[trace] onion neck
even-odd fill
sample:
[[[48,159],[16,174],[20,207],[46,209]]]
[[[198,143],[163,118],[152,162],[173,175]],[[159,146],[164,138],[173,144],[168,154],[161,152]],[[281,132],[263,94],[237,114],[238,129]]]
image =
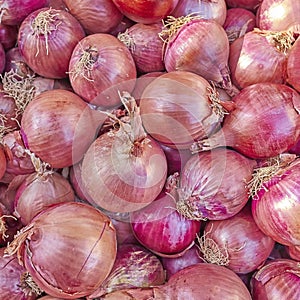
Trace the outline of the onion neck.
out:
[[[23,291],[25,295],[30,295],[35,294],[36,296],[40,296],[43,292],[34,281],[29,272],[24,272],[26,273],[23,273],[20,279],[20,286]]]

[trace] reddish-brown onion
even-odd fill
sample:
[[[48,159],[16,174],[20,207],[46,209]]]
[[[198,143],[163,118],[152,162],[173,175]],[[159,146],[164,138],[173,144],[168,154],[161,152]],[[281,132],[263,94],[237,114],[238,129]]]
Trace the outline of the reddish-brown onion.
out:
[[[21,122],[21,133],[24,144],[27,148],[43,161],[50,164],[54,168],[63,168],[79,162],[95,137],[96,129],[98,125],[93,116],[93,110],[76,94],[66,90],[50,90],[42,93],[36,97],[29,103],[24,112]]]
[[[6,171],[7,166],[7,162],[4,150],[3,149],[2,145],[0,145],[0,180],[3,177]]]
[[[235,40],[230,46],[229,65],[231,73],[232,82],[240,89],[253,84],[262,82],[281,83],[281,84],[285,83],[287,76],[286,72],[287,56],[288,49],[291,45],[292,40],[288,44],[286,40],[284,41],[285,45],[282,44],[284,33],[264,32],[258,30],[254,30],[247,33],[243,36]],[[289,36],[286,33],[286,38]]]
[[[179,0],[179,1],[176,7],[173,11],[171,15],[175,17],[188,16],[186,15],[192,14],[193,16],[198,15],[205,19],[212,19],[219,23],[221,26],[224,24],[226,17],[226,4],[225,0]]]
[[[4,73],[3,72],[5,68],[6,62],[6,57],[5,50],[2,44],[0,42],[0,73]]]
[[[107,33],[114,29],[121,21],[123,17],[123,15],[118,9],[115,5],[112,0],[64,0],[67,10],[80,22],[87,34],[100,33]]]
[[[18,32],[18,27],[16,26],[4,25],[2,22],[0,25],[0,41],[5,51],[7,51],[12,48],[16,45]]]
[[[20,186],[16,193],[14,208],[14,215],[20,219],[23,225],[27,225],[33,218],[35,216],[43,210],[54,204],[74,201],[75,199],[73,190],[68,180],[57,172],[49,172],[48,174],[46,170],[40,174],[36,172],[28,176]]]
[[[256,272],[251,279],[251,292],[253,300],[260,300],[287,299],[296,300],[300,298],[300,291],[299,287],[300,281],[300,267],[298,262],[290,259],[277,259],[268,263]]]
[[[125,44],[130,51],[135,62],[138,72],[143,73],[155,72],[164,71],[165,67],[164,66],[162,54],[163,52],[163,42],[159,35],[161,31],[163,26],[161,22],[157,23],[147,24],[137,23],[125,30],[125,32],[118,34],[118,39]]]
[[[300,33],[300,17],[299,13],[300,7],[300,2],[291,0],[262,0],[256,15],[257,17],[257,23],[258,27],[262,30],[281,31],[287,31],[289,30],[296,33]]]
[[[224,28],[226,32],[230,43],[231,43],[238,38],[244,35],[248,32],[253,30],[255,28],[256,24],[256,18],[255,14],[251,11],[244,8],[229,8],[231,9],[227,9],[227,13],[225,23],[224,21],[223,28]]]
[[[247,274],[254,271],[262,265],[267,259],[272,251],[275,244],[274,240],[261,231],[256,224],[252,216],[250,205],[246,205],[241,212],[228,219],[219,221],[209,221],[206,225],[203,234],[199,239],[200,247],[204,260],[208,262],[226,266],[230,269],[239,274]]]
[[[48,294],[55,297],[70,299],[76,299],[80,297],[87,296],[98,288],[109,274],[113,266],[116,255],[116,237],[115,230],[109,218],[97,209],[87,204],[72,202],[54,205],[44,210],[39,214],[25,227],[19,232],[15,239],[6,249],[6,253],[9,255],[16,252],[20,255],[25,267],[39,287]]]
[[[167,72],[178,70],[183,71],[190,71],[202,76],[206,79],[215,83],[219,86],[226,89],[231,90],[232,88],[228,65],[229,49],[229,41],[226,33],[224,29],[220,24],[213,20],[208,20],[196,18],[183,25],[173,34],[168,38],[164,56],[164,61]]]
[[[232,99],[236,107],[231,113],[225,116],[222,129],[207,139],[200,141],[192,147],[194,152],[199,151],[209,150],[216,147],[223,146],[233,147],[236,150],[251,158],[266,158],[273,157],[288,150],[299,140],[300,130],[300,120],[299,116],[300,106],[300,95],[293,89],[285,84],[265,83],[259,83],[248,86],[244,89]]]
[[[300,40],[298,37],[290,49],[287,60],[287,82],[291,85],[299,92],[300,92]]]
[[[181,71],[173,71],[162,75],[152,81],[145,89],[141,97],[140,102],[141,114],[144,126],[147,132],[158,141],[166,146],[173,147],[180,149],[188,149],[193,141],[204,138],[212,134],[219,126],[223,118],[222,114],[220,114],[212,107],[217,100],[215,91],[206,79],[198,75],[191,72]]]
[[[131,20],[124,16],[123,17],[122,19],[116,27],[112,29],[109,33],[110,34],[117,37],[119,33],[123,32],[128,28],[135,24],[135,22]]]
[[[233,8],[238,7],[251,10],[252,11],[256,11],[262,1],[263,0],[226,0],[227,5],[229,8]]]
[[[179,196],[179,200],[177,204],[177,208],[182,214],[191,219],[223,220],[233,216],[239,212],[247,204],[249,190],[245,183],[251,179],[254,166],[256,165],[256,162],[247,158],[236,151],[224,148],[218,148],[213,150],[193,155],[186,163],[181,173],[178,190]]]
[[[299,229],[300,223],[299,217],[300,211],[300,177],[298,176],[300,169],[300,159],[297,158],[286,164],[282,161],[278,160],[271,164],[256,170],[256,174],[252,177],[256,180],[253,182],[262,181],[261,185],[256,187],[255,185],[252,191],[253,196],[252,205],[252,211],[254,219],[260,229],[267,235],[271,237],[276,241],[284,245],[290,246],[291,245],[300,245],[300,233]]]
[[[118,94],[119,91],[126,91],[130,93],[134,88],[136,77],[136,69],[134,61],[128,48],[113,35],[102,33],[87,35],[75,48],[71,57],[69,67],[70,80],[73,90],[86,101],[98,106],[105,108],[119,107],[121,104],[120,98]]]
[[[19,29],[18,40],[18,45],[20,52],[26,63],[35,73],[48,78],[66,78],[70,59],[74,48],[78,43],[78,42],[85,37],[85,33],[78,20],[74,18],[71,14],[63,10],[57,10],[50,8],[42,8],[31,13],[22,23]]]
[[[140,23],[149,24],[154,23],[160,21],[166,17],[166,16],[170,15],[176,6],[179,0],[166,0],[162,1],[144,0],[137,0],[133,1],[129,0],[112,0],[118,8],[125,16],[134,21]]]

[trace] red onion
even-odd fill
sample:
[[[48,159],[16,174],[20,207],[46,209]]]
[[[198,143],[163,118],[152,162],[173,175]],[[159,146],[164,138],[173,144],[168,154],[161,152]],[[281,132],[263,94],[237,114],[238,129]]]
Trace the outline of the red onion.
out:
[[[234,84],[239,88],[243,88],[252,84],[264,82],[277,83],[285,83],[287,76],[286,71],[287,57],[287,53],[293,42],[293,38],[289,33],[281,32],[266,32],[258,30],[254,30],[247,33],[242,37],[233,42],[230,47],[229,65],[231,72],[231,77]]]
[[[7,163],[7,162],[6,158],[5,153],[2,146],[0,146],[0,180],[4,175],[6,171]]]
[[[139,244],[136,239],[133,232],[132,227],[129,221],[127,220],[122,220],[111,218],[112,223],[114,226],[116,230],[117,238],[118,245],[129,244]]]
[[[229,8],[233,8],[238,7],[254,11],[256,11],[260,4],[261,4],[262,0],[226,0],[227,5]]]
[[[36,170],[36,172],[28,176],[18,189],[16,194],[14,215],[20,219],[23,225],[27,225],[33,218],[36,215],[46,208],[54,204],[75,201],[74,192],[69,182],[69,181],[57,172],[47,170],[43,170],[42,165],[39,160],[35,158],[36,159],[35,163],[41,165],[40,170]]]
[[[295,260],[300,261],[300,246],[296,246],[292,245],[290,246],[289,246],[287,250],[288,252],[290,257]]]
[[[252,198],[252,211],[254,219],[260,229],[267,235],[271,237],[276,241],[284,245],[300,245],[299,217],[300,209],[300,179],[297,174],[300,169],[300,159],[296,158],[292,155],[285,155],[269,161],[271,162],[264,167],[261,167],[255,170],[253,177],[250,183]]]
[[[112,0],[114,3],[123,14],[130,19],[136,22],[147,24],[154,23],[160,21],[166,17],[166,16],[170,15],[176,6],[179,0],[152,1],[154,0],[137,0],[133,1],[129,0]]]
[[[103,33],[87,35],[75,48],[72,54],[69,67],[70,80],[73,90],[86,101],[98,106],[105,108],[117,107],[121,105],[120,97],[118,95],[118,91],[126,91],[130,93],[133,90],[136,78],[136,69],[134,61],[130,52],[127,47],[114,36]]]
[[[16,26],[5,25],[1,23],[0,26],[0,41],[5,51],[7,51],[15,46],[17,41],[18,27]]]
[[[245,157],[236,151],[224,148],[218,148],[211,151],[204,152],[192,156],[185,165],[181,173],[178,190],[179,196],[179,200],[177,204],[177,208],[181,214],[190,219],[195,219],[223,220],[233,216],[239,212],[247,204],[249,190],[247,187],[246,182],[250,181],[254,167],[256,162]]]
[[[121,97],[123,103],[128,111],[130,119],[128,124],[117,119],[115,129],[99,136],[88,149],[84,156],[82,164],[82,180],[86,190],[93,202],[108,211],[115,212],[128,212],[140,209],[153,201],[161,191],[165,183],[167,171],[167,164],[165,156],[160,146],[146,134],[142,126],[139,110],[133,98],[127,93],[123,93]]]
[[[120,290],[128,288],[135,288],[140,287],[144,288],[161,285],[165,282],[165,273],[162,265],[159,259],[149,251],[141,246],[137,245],[126,244],[119,247],[118,250],[114,266],[109,276],[105,280],[97,291],[89,295],[88,299],[94,299],[117,290]]]
[[[207,80],[212,81],[220,87],[232,90],[232,86],[228,67],[229,47],[229,43],[227,35],[223,27],[214,20],[206,20],[199,17],[186,17],[182,19],[180,18],[167,20],[165,24],[165,28],[161,33],[162,38],[164,39],[166,44],[164,58],[165,67],[168,72],[177,70],[184,71],[190,71],[202,76]]]
[[[6,63],[6,59],[5,50],[2,44],[0,42],[0,73],[4,73],[3,72],[5,68]]]
[[[226,32],[230,43],[231,43],[238,38],[245,35],[245,33],[252,31],[256,26],[256,15],[251,11],[244,8],[229,8],[231,9],[227,9],[227,13],[225,21],[223,25],[223,29],[224,28]]]
[[[198,221],[189,220],[180,215],[176,210],[176,195],[172,196],[166,192],[162,191],[160,195],[156,199],[156,200],[141,210],[131,213],[130,219],[134,233],[138,241],[147,248],[161,256],[168,255],[173,255],[183,254],[187,249],[193,245],[197,234],[200,230],[201,223]]]
[[[268,300],[277,299],[295,299],[295,300],[300,298],[300,291],[299,287],[300,281],[300,267],[298,262],[288,259],[279,259],[270,262],[263,267],[258,270],[253,276],[251,280],[251,293],[254,300],[259,300],[264,299]]]
[[[74,48],[85,35],[81,25],[71,14],[63,10],[57,10],[50,8],[42,8],[31,13],[22,23],[19,29],[18,40],[18,45],[20,52],[28,66],[37,74],[49,78],[63,78],[67,77],[69,62]]]
[[[4,256],[4,248],[0,248],[0,287],[1,299],[6,300],[35,300],[42,292],[35,284],[25,268],[19,264],[18,259],[16,255],[9,257]]]
[[[163,266],[166,271],[166,275],[168,281],[172,275],[173,275],[184,268],[198,263],[202,263],[203,261],[201,257],[200,259],[199,249],[197,245],[193,245],[191,248],[186,251],[185,252],[182,256],[176,257],[163,257],[161,258]]]
[[[146,88],[141,96],[140,105],[143,124],[147,132],[158,141],[166,146],[173,147],[180,149],[188,149],[193,141],[209,136],[218,128],[223,119],[225,111],[222,107],[215,89],[211,86],[207,80],[200,76],[191,72],[181,71],[173,71],[162,75],[152,81]]]
[[[204,260],[208,262],[226,266],[236,273],[243,274],[247,274],[254,271],[258,268],[265,262],[272,251],[275,243],[273,239],[265,235],[258,227],[254,221],[251,211],[251,206],[246,205],[241,212],[228,219],[219,221],[210,221],[206,224],[203,235],[199,239],[200,249],[203,255]]]
[[[123,17],[122,19],[117,26],[112,29],[109,33],[112,35],[117,37],[118,34],[122,32],[127,31],[125,30],[135,24],[135,22],[131,20],[124,16]]]
[[[59,9],[66,10],[65,0],[48,0],[48,7],[50,7],[54,9]]]
[[[287,248],[287,246],[285,246],[279,243],[275,242],[274,248],[273,249],[268,258],[266,262],[272,261],[272,260],[280,258],[291,258],[288,253]]]
[[[300,83],[299,85],[300,78],[299,73],[300,65],[300,58],[299,60],[300,54],[300,40],[298,37],[290,49],[287,60],[287,82],[292,86],[299,92],[300,92]]]
[[[223,146],[233,147],[236,150],[251,158],[266,158],[273,157],[286,151],[294,145],[299,138],[300,130],[300,121],[299,117],[300,105],[300,95],[292,88],[283,84],[265,83],[257,83],[244,88],[241,92],[232,99],[237,107],[231,113],[225,116],[222,129],[207,139],[200,141],[192,146],[193,152],[200,151],[209,150],[216,147]]]
[[[86,204],[74,202],[69,202],[55,205],[43,211],[32,219],[31,223],[24,227],[6,249],[7,255],[18,254],[25,267],[39,287],[49,295],[69,299],[74,299],[88,295],[97,289],[109,274],[113,266],[116,255],[116,236],[115,231],[108,217],[95,208]]]
[[[137,23],[130,27],[124,32],[118,34],[118,39],[125,44],[130,51],[135,62],[138,72],[143,73],[155,72],[164,71],[165,67],[163,61],[163,41],[160,39],[159,34],[162,29],[162,22],[158,23],[147,24]]]
[[[212,19],[219,23],[221,26],[224,24],[226,17],[226,4],[225,0],[179,0],[177,6],[173,11],[171,15],[177,18],[178,17],[190,15],[190,14],[197,15],[205,19]]]
[[[21,122],[21,133],[23,140],[25,146],[43,161],[51,165],[52,168],[64,168],[80,161],[94,138],[98,124],[94,124],[93,112],[85,102],[78,95],[66,90],[51,90],[42,93],[36,97],[29,103],[24,112]]]
[[[280,31],[291,31],[296,33],[300,33],[300,17],[299,13],[300,8],[300,4],[298,1],[288,0],[262,0],[257,13],[257,24],[259,28],[263,30]]]
[[[14,237],[17,233],[23,226],[21,222],[16,218],[12,215],[10,215],[8,211],[3,211],[7,209],[1,203],[1,206],[3,206],[3,210],[0,206],[0,247],[6,247],[9,243],[13,241]]]
[[[115,5],[112,0],[64,0],[64,4],[66,5],[67,9],[81,24],[87,34],[100,33],[107,33],[114,29],[121,21],[123,17],[123,15],[118,9]],[[98,21],[101,20],[101,22]]]
[[[1,1],[0,7],[1,17],[1,23],[7,25],[20,25],[23,20],[31,13],[36,10],[37,10],[46,6],[48,1],[46,0],[21,0],[23,1],[17,0],[3,0],[5,1]]]

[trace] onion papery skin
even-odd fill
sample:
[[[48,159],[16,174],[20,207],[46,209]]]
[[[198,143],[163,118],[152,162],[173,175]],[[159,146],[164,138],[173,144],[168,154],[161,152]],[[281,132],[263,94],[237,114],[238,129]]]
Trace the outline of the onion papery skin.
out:
[[[48,2],[47,0],[21,0],[23,1],[17,0],[3,0],[5,1],[1,1],[0,7],[1,17],[1,23],[7,25],[20,25],[25,18],[31,13],[46,6]]]
[[[227,6],[230,8],[240,7],[241,8],[247,9],[252,11],[256,11],[260,4],[261,4],[262,0],[226,0]]]
[[[26,268],[39,287],[48,294],[55,297],[67,299],[75,299],[88,295],[98,288],[109,274],[113,266],[116,256],[116,234],[109,218],[98,210],[90,205],[76,202],[69,202],[55,205],[43,211],[35,217],[29,225],[25,227],[24,232],[26,239],[26,243],[21,245],[24,249],[22,260]]]
[[[299,74],[300,64],[300,40],[298,37],[290,49],[287,60],[287,82],[292,86],[299,92],[300,92],[300,78]]]
[[[281,168],[280,172],[271,177],[258,191],[252,201],[252,211],[254,219],[260,229],[267,235],[271,237],[277,242],[287,246],[300,245],[299,219],[300,209],[300,180],[298,175],[300,168],[300,159],[296,158],[290,165]]]
[[[128,48],[113,35],[102,33],[97,33],[86,36],[75,48],[70,59],[69,70],[71,85],[75,92],[86,101],[94,105],[102,107],[104,109],[108,108],[119,107],[121,103],[118,91],[126,91],[130,93],[133,89],[135,84],[137,73],[135,64],[132,56]],[[87,68],[82,66],[84,56],[88,56],[92,61]]]
[[[180,215],[176,210],[175,198],[162,191],[155,201],[142,209],[131,213],[130,220],[134,234],[139,242],[148,249],[161,256],[168,255],[168,256],[173,255],[174,256],[180,253],[184,253],[193,243],[196,237],[196,235],[200,230],[201,222],[197,221],[189,220]]]
[[[33,292],[23,281],[22,283],[22,277],[26,274],[27,270],[23,266],[19,264],[18,259],[16,255],[9,257],[4,257],[4,253],[5,247],[0,248],[0,282],[1,300],[33,300],[37,299],[38,295]]]
[[[298,141],[300,132],[300,120],[299,116],[300,106],[300,96],[295,90],[288,86],[283,84],[267,83],[258,83],[249,86],[243,89],[232,99],[236,107],[231,113],[225,116],[222,129],[207,139],[199,142],[201,149],[211,149],[220,146],[226,146],[231,147],[248,157],[255,159],[264,159],[276,156],[287,151]]]
[[[251,206],[246,205],[241,212],[228,219],[219,221],[210,221],[206,224],[202,238],[203,253],[205,256],[205,251],[209,251],[213,249],[209,244],[210,239],[213,240],[213,244],[217,245],[219,250],[225,258],[226,262],[220,262],[220,264],[224,263],[225,266],[239,274],[247,274],[253,272],[265,262],[274,248],[275,242],[272,238],[263,233],[256,224],[252,216],[251,210]],[[218,264],[219,263],[214,261],[215,257],[210,257],[209,253],[206,261]],[[213,262],[208,260],[213,259]]]
[[[238,38],[243,36],[248,32],[252,31],[256,26],[256,16],[252,11],[242,8],[229,8],[231,9],[227,9],[227,13],[225,23],[224,21],[223,28],[224,28],[226,32],[230,43],[231,43]]]
[[[114,266],[110,274],[102,284],[98,290],[88,297],[88,299],[94,299],[110,293],[114,291],[129,288],[137,288],[139,287],[144,288],[161,285],[165,283],[165,271],[158,257],[140,245],[127,244],[119,246]]]
[[[16,26],[4,25],[2,22],[0,25],[0,41],[5,51],[7,51],[15,46],[16,44],[18,32],[18,27]]]
[[[93,112],[86,103],[79,96],[72,92],[65,90],[52,90],[44,92],[33,99],[26,108],[23,114],[21,122],[21,133],[24,144],[27,148],[43,161],[51,165],[52,168],[62,168],[70,166],[80,161],[88,148],[94,139],[96,132],[97,124],[94,124]]]
[[[154,0],[156,1],[150,0],[138,0],[134,1],[122,0],[112,0],[121,12],[128,18],[135,22],[140,23],[149,24],[161,21],[163,19],[172,13],[176,6],[179,0],[168,0],[162,1]]]
[[[36,74],[49,78],[59,79],[68,77],[67,71],[68,73],[69,62],[74,48],[78,43],[79,41],[85,37],[85,33],[78,20],[74,18],[71,14],[63,10],[57,10],[50,8],[42,8],[31,13],[22,23],[19,29],[18,40],[18,45],[21,55],[23,56],[26,63]],[[37,29],[35,24],[39,22],[43,15],[48,22],[46,34],[44,33],[44,29],[41,25]]]
[[[171,15],[177,18],[177,17],[186,16],[190,14],[197,15],[205,19],[210,19],[214,20],[222,26],[223,26],[226,18],[226,4],[225,0],[210,1],[204,0],[180,0]]]
[[[294,260],[300,261],[300,246],[289,246],[288,248],[287,246],[287,251],[291,259],[292,258]]]
[[[257,24],[259,28],[263,30],[280,31],[285,31],[289,30],[296,33],[300,33],[300,15],[297,13],[300,9],[300,4],[298,1],[286,0],[263,0],[260,5],[256,15],[257,17]]]
[[[137,71],[141,74],[152,72],[157,72],[164,71],[165,68],[162,55],[163,51],[163,42],[159,35],[161,31],[163,26],[161,22],[157,23],[147,24],[137,23],[129,28],[124,32],[118,35],[119,40],[120,40],[127,46],[131,53],[136,65]]]
[[[299,285],[300,277],[299,275],[300,271],[299,263],[290,259],[277,259],[268,263],[256,272],[251,279],[251,292],[253,300],[259,300],[264,299],[268,300],[275,299],[288,299],[295,300],[299,299],[300,295]]]
[[[81,1],[64,0],[64,4],[66,5],[67,9],[81,24],[87,34],[100,33],[107,33],[114,29],[121,21],[123,17],[123,15],[114,4],[112,0],[79,0]]]
[[[272,33],[264,33],[262,34],[257,31],[250,31],[240,38],[234,41],[230,46],[229,65],[231,73],[232,82],[240,89],[244,88],[247,86],[257,83],[266,82],[282,84],[286,82],[287,74],[286,72],[287,58],[286,52],[277,50],[275,39],[272,38]]]
[[[167,171],[167,165],[166,158],[163,151],[156,141],[148,137],[144,138],[133,145],[133,142],[128,139],[128,135],[122,131],[116,131],[102,134],[97,138],[85,153],[82,164],[82,180],[85,190],[94,203],[107,211],[123,213],[138,210],[152,202],[156,198],[163,188],[166,179]],[[133,152],[137,150],[141,151],[138,155]]]
[[[33,218],[35,216],[43,210],[54,204],[75,201],[75,197],[74,192],[68,180],[61,175],[57,172],[52,172],[54,173],[40,175],[36,173],[29,175],[24,181],[18,189],[16,194],[14,214],[19,217],[23,225],[27,225]]]
[[[223,27],[214,20],[194,19],[181,27],[171,38],[167,43],[164,56],[165,67],[168,72],[175,71],[186,71],[193,72],[203,77],[207,80],[212,81],[221,87],[231,89],[231,80],[229,74],[228,64],[229,52],[229,41],[226,33]]]
[[[211,151],[208,151],[193,155],[186,163],[181,173],[178,190],[179,196],[179,204],[178,208],[181,213],[192,219],[224,220],[237,214],[247,203],[249,196],[249,190],[246,184],[252,177],[253,168],[256,166],[256,162],[249,159],[236,151],[224,148],[217,148]]]
[[[141,97],[140,102],[141,116],[145,130],[154,138],[159,142],[167,146],[182,149],[188,149],[194,141],[211,135],[220,125],[222,121],[222,117],[215,113],[211,106],[210,93],[208,90],[211,86],[207,80],[200,76],[191,72],[181,71],[173,71],[162,75],[152,81],[145,89]]]
[[[181,270],[172,276],[166,284],[162,286],[154,288],[155,299],[163,299],[167,300],[180,299],[196,299],[207,300],[212,299],[216,300],[231,299],[251,300],[251,296],[246,286],[238,276],[231,270],[225,267],[212,264],[200,263],[188,267]]]
[[[0,180],[3,177],[6,171],[7,166],[7,162],[6,158],[5,153],[2,146],[0,146]]]

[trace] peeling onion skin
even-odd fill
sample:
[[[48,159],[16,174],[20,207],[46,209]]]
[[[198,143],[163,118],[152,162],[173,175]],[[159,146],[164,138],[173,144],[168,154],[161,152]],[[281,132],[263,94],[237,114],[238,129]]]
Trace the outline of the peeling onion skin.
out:
[[[56,10],[49,8],[43,8],[32,13],[23,21],[20,27],[18,35],[18,45],[20,52],[28,66],[37,74],[44,77],[56,79],[67,78],[69,63],[74,48],[78,43],[79,41],[85,37],[85,33],[78,20],[76,20],[69,12],[62,10]],[[33,26],[34,22],[38,19],[41,13],[49,14],[49,28],[47,34],[38,32]],[[43,26],[38,30],[42,30]]]
[[[115,230],[109,218],[98,210],[87,204],[72,202],[53,206],[45,210],[35,217],[29,225],[29,236],[26,240],[22,259],[26,268],[40,288],[51,296],[66,299],[76,299],[88,295],[98,288],[109,274],[113,266],[116,256],[117,246]]]
[[[260,300],[287,299],[296,300],[300,298],[300,291],[299,287],[300,283],[300,267],[298,262],[290,259],[277,259],[268,263],[262,267],[252,276],[250,284],[252,297],[253,300]]]

